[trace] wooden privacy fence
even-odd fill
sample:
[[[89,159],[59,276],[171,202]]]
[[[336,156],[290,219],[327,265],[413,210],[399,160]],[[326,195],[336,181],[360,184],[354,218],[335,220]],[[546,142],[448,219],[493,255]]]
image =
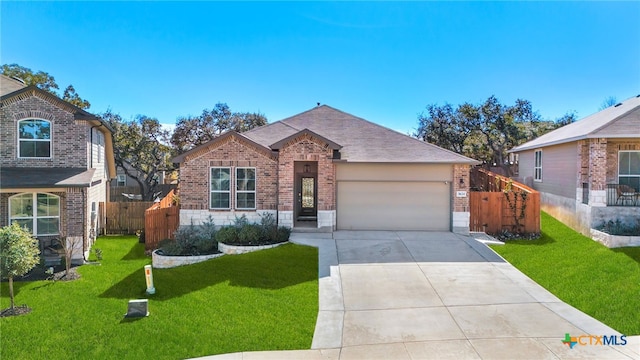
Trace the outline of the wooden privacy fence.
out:
[[[483,169],[473,169],[471,189],[480,189],[485,191],[473,191],[469,192],[470,200],[470,230],[485,232],[489,234],[496,234],[506,231],[522,234],[535,233],[540,233],[540,196],[539,192],[525,185],[515,182],[510,179]]]
[[[109,202],[100,204],[100,218],[103,223],[101,227],[106,234],[135,234],[137,231],[145,228],[145,210],[150,206],[154,204],[153,202],[139,202]]]
[[[177,204],[175,195],[172,189],[166,197],[157,203],[145,210],[144,216],[145,242],[145,246],[146,250],[152,250],[157,248],[158,244],[161,240],[174,238],[174,233],[177,229],[179,225],[179,207]]]
[[[141,200],[130,199],[122,195],[123,193],[127,194],[140,195],[140,186],[134,185],[136,186],[112,186],[110,189],[110,202],[138,202]],[[177,188],[177,185],[173,184],[161,184],[157,185],[155,191],[161,193],[159,197],[163,197],[171,191]]]

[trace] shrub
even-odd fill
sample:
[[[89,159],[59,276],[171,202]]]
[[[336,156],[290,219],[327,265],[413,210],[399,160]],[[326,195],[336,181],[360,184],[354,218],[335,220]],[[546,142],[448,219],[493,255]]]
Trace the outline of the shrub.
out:
[[[291,229],[287,227],[282,226],[277,229],[277,237],[275,242],[277,243],[284,242],[288,241],[291,233]]]
[[[238,242],[238,231],[236,227],[232,226],[226,226],[219,229],[216,234],[215,238],[217,242],[228,244],[233,244]]]
[[[159,244],[159,248],[162,254],[166,256],[177,256],[182,255],[184,250],[182,246],[178,241],[171,239],[163,239]]]
[[[604,223],[600,226],[595,229],[606,233],[611,235],[630,236],[636,236],[640,235],[640,220],[637,220],[637,225],[629,225],[622,223],[618,218],[615,222],[611,220]]]
[[[274,216],[270,213],[266,213],[261,216],[261,230],[260,241],[263,243],[275,243],[278,236],[278,230],[277,223]]]
[[[198,254],[209,254],[215,252],[217,249],[217,243],[214,237],[214,239],[210,238],[206,238],[200,237],[201,238],[196,238],[193,242],[193,248],[194,246],[197,253]]]
[[[199,228],[200,232],[200,237],[204,239],[216,240],[215,239],[215,235],[217,231],[213,218],[210,214],[205,221],[201,224]]]
[[[240,229],[247,225],[249,225],[249,222],[245,214],[244,213],[241,217],[235,216],[234,222],[234,226],[238,229]]]
[[[256,245],[260,243],[262,232],[261,227],[255,224],[247,224],[242,227],[238,233],[239,244],[244,245]]]
[[[216,232],[215,225],[211,216],[200,225],[194,225],[193,222],[188,226],[180,226],[174,234],[175,240],[163,240],[160,244],[160,248],[164,255],[173,256],[178,256],[210,254],[217,252]]]
[[[139,243],[145,243],[145,231],[143,230],[139,230],[135,232],[138,237]]]
[[[9,283],[10,308],[14,310],[14,299],[13,278],[17,276],[21,276],[25,274],[35,267],[40,261],[39,255],[40,253],[38,240],[33,237],[30,232],[23,228],[16,222],[11,224],[0,229],[0,272],[3,278],[7,278]]]
[[[288,241],[291,231],[289,228],[285,227],[278,228],[277,223],[272,213],[262,214],[260,224],[252,224],[248,222],[246,216],[236,217],[233,225],[223,227],[216,233],[216,240],[219,242],[232,245],[262,245],[279,243]]]

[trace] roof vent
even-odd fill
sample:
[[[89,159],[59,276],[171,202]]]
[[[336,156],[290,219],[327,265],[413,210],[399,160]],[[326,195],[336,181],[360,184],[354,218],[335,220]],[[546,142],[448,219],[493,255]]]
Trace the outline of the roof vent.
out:
[[[618,107],[624,104],[620,103],[619,103],[617,104],[613,107]]]
[[[21,82],[21,83],[26,85],[25,81],[24,80],[20,78],[15,76],[11,76],[11,78],[17,81]]]

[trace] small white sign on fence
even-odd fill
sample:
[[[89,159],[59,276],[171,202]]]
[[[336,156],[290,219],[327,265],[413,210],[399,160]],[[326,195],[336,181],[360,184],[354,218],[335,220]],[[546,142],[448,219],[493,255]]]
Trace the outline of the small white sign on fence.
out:
[[[456,193],[456,197],[461,198],[467,197],[467,191],[457,191]]]

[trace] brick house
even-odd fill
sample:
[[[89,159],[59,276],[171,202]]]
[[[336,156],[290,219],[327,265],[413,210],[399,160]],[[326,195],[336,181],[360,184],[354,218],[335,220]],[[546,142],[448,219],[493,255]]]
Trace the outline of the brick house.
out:
[[[543,209],[572,227],[588,235],[590,230],[610,220],[614,221],[618,220],[629,225],[634,225],[640,218],[640,95],[639,95],[546,134],[514,148],[509,151],[518,156],[518,171],[517,180],[523,182],[541,192],[541,201]]]
[[[47,251],[53,240],[66,237],[69,243],[75,243],[74,262],[81,262],[87,255],[99,231],[98,213],[99,205],[107,200],[108,184],[115,172],[111,130],[101,119],[53,95],[34,86],[26,86],[19,81],[0,74],[0,227],[15,222],[28,227],[40,241],[43,257],[58,255]]]
[[[434,230],[467,233],[469,229],[469,206],[468,202],[469,170],[477,161],[399,133],[330,107],[322,105],[297,115],[242,133],[230,131],[175,158],[174,162],[179,164],[180,224],[196,224],[211,215],[217,225],[229,224],[238,216],[245,215],[252,221],[259,222],[262,214],[271,213],[281,226],[315,228],[327,230]]]

